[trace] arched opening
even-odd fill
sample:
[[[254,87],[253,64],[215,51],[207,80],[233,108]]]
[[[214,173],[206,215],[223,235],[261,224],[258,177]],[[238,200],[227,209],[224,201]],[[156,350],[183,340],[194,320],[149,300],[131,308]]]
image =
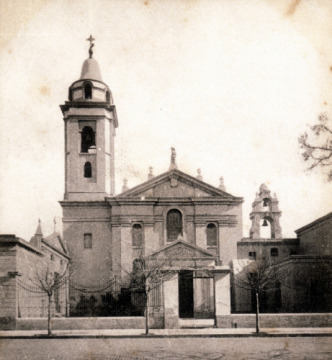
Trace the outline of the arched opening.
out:
[[[92,99],[92,88],[91,84],[88,83],[84,85],[84,98],[87,99]]]
[[[173,241],[177,239],[179,235],[183,236],[183,228],[182,215],[180,211],[176,209],[171,209],[167,214],[167,241]]]
[[[106,102],[109,103],[110,103],[110,95],[109,91],[106,91]]]
[[[274,223],[272,218],[268,217],[264,217],[260,222],[260,238],[265,238],[269,239],[271,238],[275,238],[274,227]]]
[[[71,89],[69,89],[68,96],[69,101],[72,101],[73,99],[73,95],[72,97],[73,93]]]
[[[206,228],[207,242],[207,246],[210,247],[216,247],[217,245],[217,228],[215,224],[213,223],[209,223]]]
[[[141,225],[139,224],[134,224],[132,228],[132,246],[135,247],[143,247],[143,229]]]
[[[90,126],[87,126],[83,128],[81,135],[81,152],[86,153],[87,153],[89,149],[91,146],[95,146],[95,134],[93,130]]]
[[[84,165],[84,177],[87,178],[91,178],[92,176],[92,167],[90,162],[86,162]]]
[[[270,210],[271,204],[271,200],[268,198],[264,198],[262,201],[262,206],[263,210],[268,211]]]

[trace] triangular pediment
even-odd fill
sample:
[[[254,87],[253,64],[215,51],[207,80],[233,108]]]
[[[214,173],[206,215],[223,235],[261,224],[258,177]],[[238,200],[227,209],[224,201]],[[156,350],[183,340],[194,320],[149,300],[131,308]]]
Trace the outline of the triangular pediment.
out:
[[[235,199],[235,197],[230,194],[178,170],[171,170],[143,183],[116,196],[116,198],[137,198],[137,197],[146,199],[149,198],[184,198],[215,197],[229,199]]]
[[[173,260],[181,260],[185,259],[192,260],[196,259],[203,260],[212,260],[216,259],[216,255],[206,250],[189,243],[183,240],[177,240],[172,243],[150,254],[150,257],[155,258],[165,258]]]

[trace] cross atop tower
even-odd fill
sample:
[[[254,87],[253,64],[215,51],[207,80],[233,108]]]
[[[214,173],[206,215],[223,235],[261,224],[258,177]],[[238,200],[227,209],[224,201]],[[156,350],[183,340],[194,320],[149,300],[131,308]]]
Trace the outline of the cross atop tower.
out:
[[[89,54],[89,58],[92,58],[93,53],[92,49],[94,45],[94,43],[93,43],[95,40],[92,36],[91,34],[90,37],[86,39],[86,40],[90,42]]]

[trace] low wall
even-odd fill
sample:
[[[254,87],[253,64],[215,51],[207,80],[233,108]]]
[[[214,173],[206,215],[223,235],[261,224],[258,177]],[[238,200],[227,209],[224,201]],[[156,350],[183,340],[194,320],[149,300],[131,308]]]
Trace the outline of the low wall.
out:
[[[143,329],[145,326],[145,317],[88,317],[78,318],[74,318],[52,318],[51,323],[52,329],[57,330],[81,330],[104,329]],[[20,319],[16,319],[16,330],[47,330],[47,318],[22,318]]]
[[[332,314],[328,313],[300,313],[292,314],[286,313],[288,314],[259,314],[260,328],[269,328],[306,327],[332,327]],[[242,328],[254,328],[256,323],[255,314],[231,314],[233,315],[217,316],[217,327],[222,328],[229,328],[233,327]]]
[[[88,317],[78,318],[74,318],[52,318],[52,329],[57,330],[77,330],[108,329],[145,329],[145,317]],[[332,314],[328,313],[316,313],[298,314],[260,314],[259,319],[261,328],[314,327],[332,327]],[[12,318],[6,318],[5,321],[0,322],[0,330],[47,330],[47,318],[20,318],[16,319]],[[255,314],[231,314],[233,315],[217,316],[217,327],[222,328],[255,328]],[[155,323],[150,317],[150,328],[156,328],[161,327],[159,322]]]

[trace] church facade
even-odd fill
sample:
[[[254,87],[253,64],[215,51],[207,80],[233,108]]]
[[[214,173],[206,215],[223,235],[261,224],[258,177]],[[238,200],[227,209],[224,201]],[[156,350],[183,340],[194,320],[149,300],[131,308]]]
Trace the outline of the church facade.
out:
[[[122,194],[114,195],[114,138],[118,122],[116,110],[109,87],[103,82],[99,67],[91,52],[90,57],[83,63],[81,77],[69,87],[69,100],[61,106],[65,127],[65,189],[64,200],[60,202],[63,209],[63,237],[72,261],[72,282],[78,288],[100,288],[111,279],[116,278],[121,287],[125,287],[128,275],[133,269],[133,262],[140,257],[156,256],[166,258],[172,262],[171,275],[154,293],[149,304],[155,326],[178,327],[179,318],[212,318],[218,321],[218,316],[230,315],[231,309],[231,263],[237,253],[237,242],[242,236],[242,198],[227,193],[221,184],[219,189],[202,181],[201,175],[193,177],[177,169],[175,149],[172,148],[169,170],[158,176],[153,176],[151,170],[146,182],[131,189],[124,185]],[[75,308],[80,300],[80,294],[73,289],[70,295],[71,307]],[[103,294],[95,292],[94,297],[97,303]]]

